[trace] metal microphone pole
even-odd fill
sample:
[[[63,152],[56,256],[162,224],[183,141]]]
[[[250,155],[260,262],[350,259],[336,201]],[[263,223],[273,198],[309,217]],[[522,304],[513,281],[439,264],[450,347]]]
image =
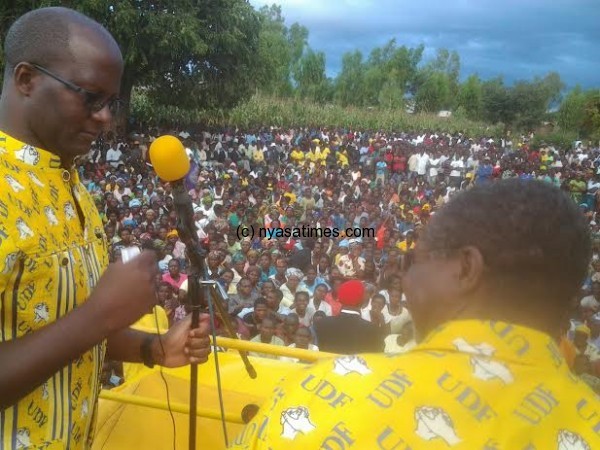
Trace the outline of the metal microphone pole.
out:
[[[179,180],[173,183],[173,201],[177,214],[177,228],[179,237],[186,245],[186,252],[191,266],[188,272],[188,298],[191,304],[192,322],[192,329],[198,328],[200,312],[204,304],[204,290],[200,289],[200,283],[204,274],[204,261],[205,251],[200,247],[195,230],[194,216],[191,198],[187,191],[183,180]],[[190,367],[190,403],[189,426],[189,450],[196,450],[196,424],[198,377],[198,370],[197,363],[192,363]]]
[[[201,248],[197,237],[192,202],[182,179],[173,183],[173,202],[178,216],[177,223],[178,234],[182,242],[186,243],[186,252],[191,266],[188,272],[188,298],[191,304],[192,320],[192,329],[199,327],[199,318],[202,308],[206,306],[208,300],[215,307],[226,329],[232,338],[237,338],[225,306],[221,303],[224,299],[214,297],[224,297],[220,291],[218,295],[209,289],[210,281],[204,278],[206,273],[204,265],[206,251]],[[189,450],[196,450],[196,418],[197,406],[198,372],[197,362],[190,365],[190,404],[189,427]],[[245,351],[239,351],[241,357],[248,373],[251,378],[256,378],[257,374],[254,368],[251,364]],[[204,298],[207,290],[209,298]],[[214,313],[210,323],[214,323]],[[200,289],[202,284],[205,289]]]

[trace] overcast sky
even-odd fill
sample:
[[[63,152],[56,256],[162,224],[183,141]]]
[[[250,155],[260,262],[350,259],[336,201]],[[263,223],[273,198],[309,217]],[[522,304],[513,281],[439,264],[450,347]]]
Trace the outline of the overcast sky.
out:
[[[568,87],[579,83],[585,88],[600,87],[600,0],[279,0],[287,25],[297,22],[309,29],[309,44],[313,49],[324,51],[327,58],[327,74],[334,77],[340,69],[342,53],[359,48],[366,57],[372,48],[383,45],[392,38],[396,38],[398,44],[414,47],[422,43],[426,46],[424,58],[432,58],[437,48],[444,47],[458,52],[461,59],[461,78],[475,72],[485,79],[502,74],[508,82],[542,76],[551,71],[557,71]],[[249,0],[256,8],[273,1]]]

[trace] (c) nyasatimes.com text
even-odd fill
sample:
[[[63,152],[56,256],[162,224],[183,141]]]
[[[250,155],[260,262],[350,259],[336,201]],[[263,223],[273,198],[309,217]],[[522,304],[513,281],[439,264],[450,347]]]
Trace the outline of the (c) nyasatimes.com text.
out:
[[[304,225],[300,227],[268,228],[250,226],[246,227],[241,225],[237,227],[237,235],[238,239],[249,238],[253,239],[257,230],[259,239],[290,238],[312,238],[316,239],[324,237],[329,238],[336,238],[342,235],[348,238],[375,238],[375,228],[356,228],[350,227],[345,229],[341,229],[334,227],[312,227]]]

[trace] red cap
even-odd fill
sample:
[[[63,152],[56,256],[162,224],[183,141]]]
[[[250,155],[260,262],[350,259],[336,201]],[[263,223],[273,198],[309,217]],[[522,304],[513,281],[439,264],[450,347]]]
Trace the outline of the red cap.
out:
[[[362,304],[364,296],[365,290],[364,286],[362,282],[358,280],[349,280],[340,285],[338,289],[338,300],[342,305],[352,307],[358,306]]]

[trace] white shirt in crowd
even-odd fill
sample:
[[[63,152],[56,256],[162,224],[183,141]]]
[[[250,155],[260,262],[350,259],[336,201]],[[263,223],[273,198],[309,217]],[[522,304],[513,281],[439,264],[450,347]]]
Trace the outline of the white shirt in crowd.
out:
[[[430,158],[428,154],[426,153],[422,153],[424,154],[418,156],[417,163],[417,173],[418,175],[422,175],[424,176],[426,174],[427,166],[429,162]]]
[[[108,149],[106,156],[106,160],[111,166],[115,168],[118,167],[118,166],[121,161],[122,155],[123,155],[119,148],[115,149],[113,149],[112,147]]]

